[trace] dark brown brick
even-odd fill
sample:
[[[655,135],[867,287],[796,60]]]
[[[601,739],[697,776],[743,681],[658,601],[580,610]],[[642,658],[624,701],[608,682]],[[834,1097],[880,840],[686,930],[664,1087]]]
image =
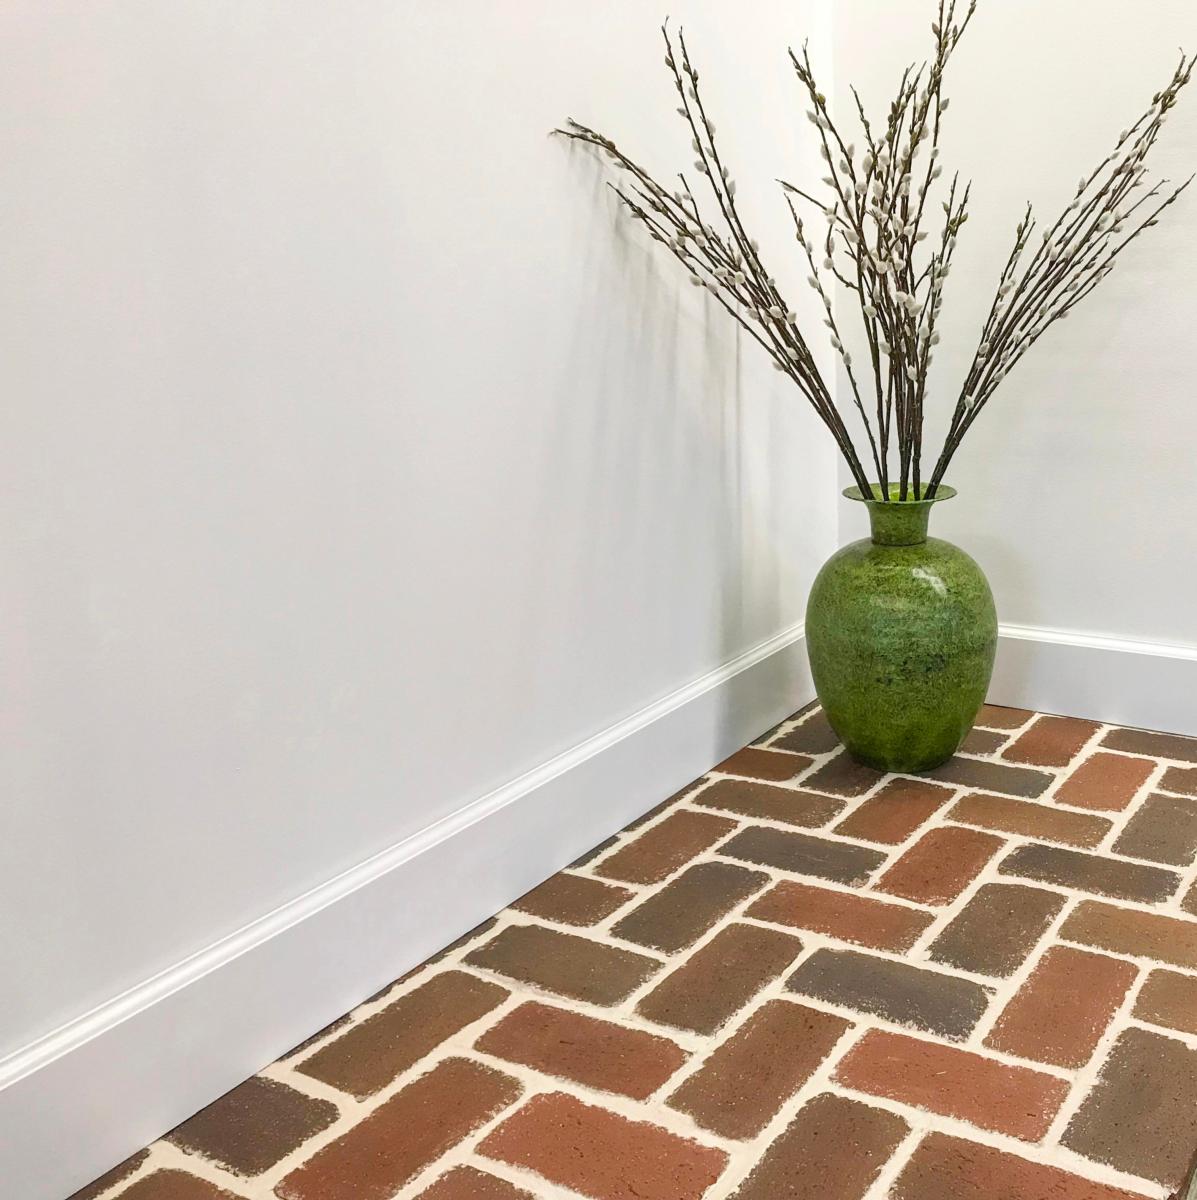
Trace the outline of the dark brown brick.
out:
[[[684,811],[672,814],[624,845],[594,869],[594,873],[610,879],[646,884],[660,882],[736,828],[736,822],[710,814]]]
[[[980,974],[1004,977],[1011,975],[1021,966],[1064,905],[1066,898],[1056,893],[1018,885],[988,884],[982,887],[932,943],[929,954],[935,961]]]
[[[339,1116],[338,1108],[330,1102],[311,1098],[280,1082],[255,1075],[175,1128],[167,1139],[184,1149],[198,1153],[241,1175],[255,1176],[272,1167],[314,1135],[332,1124]]]
[[[957,1118],[980,1128],[1030,1141],[1038,1141],[1045,1136],[1071,1088],[1067,1081],[1025,1067],[1011,1066],[972,1052],[880,1030],[871,1030],[849,1051],[836,1068],[835,1078],[849,1088],[900,1102],[944,1116]]]
[[[1073,1173],[1027,1160],[1004,1151],[941,1133],[931,1132],[923,1139],[889,1194],[889,1200],[1145,1200],[1141,1195],[1095,1183]]]
[[[1197,1051],[1171,1038],[1132,1027],[1120,1034],[1093,1090],[1089,1093],[1063,1135],[1062,1143],[1086,1157],[1173,1188],[1181,1183],[1197,1141]]]
[[[771,749],[747,747],[715,766],[714,771],[763,781],[782,782],[791,780],[812,764],[813,760],[807,756]]]
[[[297,1066],[295,1070],[363,1099],[382,1089],[454,1033],[496,1008],[510,995],[504,988],[459,971],[440,973],[320,1049]]]
[[[597,923],[633,898],[634,892],[587,877],[562,872],[553,876],[511,905],[516,910],[547,919],[574,926],[589,926]]]
[[[1005,843],[1001,838],[973,830],[958,828],[940,828],[931,830],[901,856],[881,877],[875,885],[877,889],[915,902],[936,905],[949,904],[963,892]]]
[[[1054,776],[1044,771],[992,761],[955,757],[943,765],[927,773],[926,778],[951,784],[1028,798],[1039,797],[1054,781]]]
[[[784,750],[815,755],[826,753],[837,748],[840,744],[838,737],[831,728],[822,709],[813,712],[798,726],[772,743],[772,747]]]
[[[1044,767],[1062,767],[1067,765],[1100,728],[1098,723],[1066,717],[1052,716],[1040,716],[1004,750],[1003,757],[1011,761]]]
[[[1197,801],[1157,794],[1148,797],[1136,811],[1113,846],[1114,852],[1155,862],[1186,866],[1192,862],[1197,852]]]
[[[119,1200],[242,1200],[229,1191],[181,1170],[166,1169],[155,1171],[143,1177],[119,1194]]]
[[[989,704],[984,704],[976,720],[976,725],[991,729],[1012,730],[1025,725],[1035,714],[1030,711],[1017,708],[1006,707]]]
[[[1061,847],[1032,844],[1017,848],[1005,857],[999,867],[1002,873],[1055,884],[1110,897],[1149,903],[1165,900],[1176,891],[1181,879],[1174,872],[1151,866],[1127,862]]]
[[[877,793],[866,800],[835,827],[837,833],[867,841],[890,845],[895,845],[905,841],[955,794],[954,789],[922,781],[898,777],[887,782]]]
[[[1068,1068],[1085,1066],[1138,974],[1136,967],[1123,961],[1063,946],[1055,946],[1044,955],[1025,984],[1008,1003],[986,1040],[986,1045],[1016,1056]]]
[[[1197,1035],[1197,977],[1164,970],[1153,970],[1147,979],[1136,1001],[1134,1015],[1144,1021]]]
[[[765,887],[771,881],[768,875],[726,863],[704,862],[692,866],[620,919],[610,930],[616,937],[671,954],[690,945],[708,931],[733,908]]]
[[[847,884],[859,884],[865,882],[873,871],[885,861],[885,854],[873,849],[799,833],[750,825],[720,847],[719,854],[799,874],[815,876]]]
[[[1069,916],[1061,928],[1059,936],[1064,939],[1126,955],[1153,959],[1197,971],[1197,922],[1161,915],[1140,912],[1094,901],[1085,901]]]
[[[693,802],[703,807],[805,827],[816,827],[826,824],[842,811],[845,803],[830,797],[753,781],[726,779],[716,781],[697,795]]]
[[[990,756],[1006,745],[1010,738],[1009,733],[978,728],[974,728],[966,736],[960,748],[959,752],[963,754],[983,756]]]
[[[725,1153],[644,1122],[635,1122],[562,1093],[535,1096],[483,1140],[478,1149],[481,1155],[531,1170],[543,1178],[597,1200],[699,1200],[716,1181],[728,1161]]]
[[[468,1166],[463,1166],[454,1169],[443,1175],[429,1188],[421,1192],[417,1200],[538,1200],[533,1194],[497,1178]]]
[[[148,1158],[149,1150],[141,1150],[95,1180],[87,1186],[72,1194],[67,1200],[96,1200],[100,1195],[114,1187],[118,1183],[128,1179]]]
[[[700,1126],[730,1139],[748,1139],[761,1132],[785,1102],[798,1091],[852,1025],[841,1018],[786,1001],[774,1000],[762,1006],[736,1033],[713,1052],[701,1069],[668,1098],[668,1105],[693,1117]]]
[[[1099,752],[1089,756],[1066,778],[1058,789],[1055,798],[1059,803],[1092,810],[1113,812],[1125,810],[1155,768],[1155,763],[1118,754]]]
[[[854,760],[845,751],[838,754],[802,781],[812,789],[846,797],[856,797],[864,794],[884,777],[883,773]]]
[[[1168,767],[1160,781],[1159,786],[1163,791],[1189,796],[1197,797],[1197,768]]]
[[[1053,842],[1084,847],[1093,847],[1099,844],[1109,831],[1112,822],[1100,816],[1073,812],[1040,803],[986,794],[969,794],[960,799],[947,814],[948,818],[962,823]]]
[[[668,1039],[536,1002],[528,1002],[513,1010],[477,1041],[478,1049],[495,1056],[600,1090],[645,1100],[684,1064],[688,1054]]]
[[[789,990],[844,1007],[876,1015],[894,1023],[934,1033],[956,1041],[967,1037],[988,1006],[991,993],[979,983],[858,952],[820,949],[804,962],[786,983]]]
[[[663,980],[638,1003],[637,1011],[649,1020],[662,1024],[709,1034],[720,1027],[767,984],[784,972],[802,952],[802,944],[797,938],[780,932],[743,924],[733,924],[720,932]]]
[[[783,880],[752,904],[746,914],[756,919],[806,929],[855,944],[898,952],[908,949],[935,918],[933,914],[885,902],[865,896]]]
[[[518,1099],[522,1090],[516,1079],[464,1059],[448,1059],[404,1088],[285,1177],[275,1189],[281,1200],[390,1200],[396,1191],[458,1142]]]
[[[770,1144],[763,1158],[736,1192],[732,1200],[861,1200],[909,1130],[902,1118],[858,1102],[826,1093],[807,1102],[782,1134]]]
[[[657,961],[631,951],[595,942],[583,937],[537,926],[509,926],[496,937],[468,955],[466,962],[560,995],[603,1005],[618,1003],[648,979],[661,966]]]
[[[1101,745],[1113,750],[1197,764],[1197,739],[1177,735],[1125,728],[1118,728],[1106,733]]]

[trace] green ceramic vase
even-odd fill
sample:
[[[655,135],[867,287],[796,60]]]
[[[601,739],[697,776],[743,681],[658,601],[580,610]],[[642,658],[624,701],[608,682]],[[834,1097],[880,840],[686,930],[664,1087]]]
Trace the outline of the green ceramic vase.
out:
[[[868,506],[872,537],[843,547],[823,566],[811,590],[806,617],[806,638],[815,687],[829,723],[854,758],[879,770],[913,773],[933,769],[953,755],[970,729],[987,693],[996,649],[997,625],[993,596],[982,570],[970,556],[952,544],[926,535],[931,505],[957,494],[941,484],[934,499],[898,501],[896,484],[887,499],[876,484],[868,498],[855,486],[843,494]]]

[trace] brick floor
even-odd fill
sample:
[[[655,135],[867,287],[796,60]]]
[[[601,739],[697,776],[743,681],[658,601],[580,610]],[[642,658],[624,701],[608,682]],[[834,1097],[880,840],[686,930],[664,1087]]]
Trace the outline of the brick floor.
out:
[[[1197,741],[987,705],[960,756],[928,777],[886,776],[848,760],[817,707],[808,706],[390,986],[79,1193],[70,1200],[1052,1200],[1165,1200],[1180,1184],[1197,1142]]]

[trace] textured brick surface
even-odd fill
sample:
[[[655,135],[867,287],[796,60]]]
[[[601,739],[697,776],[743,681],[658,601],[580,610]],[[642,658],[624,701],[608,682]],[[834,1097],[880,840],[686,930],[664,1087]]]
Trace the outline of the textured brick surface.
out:
[[[690,945],[716,924],[730,910],[764,888],[769,883],[769,876],[727,863],[703,862],[688,868],[665,887],[627,913],[610,930],[616,937],[671,954]]]
[[[985,704],[978,715],[976,725],[986,728],[1008,730],[1016,729],[1026,724],[1035,714],[1027,710],[989,704]]]
[[[744,830],[720,847],[720,854],[798,874],[808,875],[848,884],[863,883],[885,859],[882,852],[865,847],[783,830],[753,826]]]
[[[844,941],[879,949],[898,951],[908,949],[935,918],[933,914],[847,892],[837,891],[783,880],[751,904],[746,915],[755,919],[817,932]]]
[[[1055,716],[1039,716],[1005,748],[1001,757],[1010,761],[1038,766],[1055,767],[1066,766],[1101,726],[1093,722]]]
[[[651,1124],[636,1122],[560,1093],[534,1097],[483,1140],[478,1150],[482,1155],[529,1169],[550,1181],[575,1190],[595,1200],[699,1200],[720,1175],[727,1161],[724,1152],[680,1137]]]
[[[768,749],[747,747],[717,765],[713,770],[717,772],[737,775],[751,779],[779,782],[791,780],[812,764],[813,760],[807,756]]]
[[[687,1060],[686,1052],[668,1039],[542,1003],[528,1002],[508,1014],[477,1041],[476,1046],[486,1053],[600,1090],[644,1100],[668,1080]]]
[[[241,1175],[258,1175],[280,1161],[310,1138],[334,1122],[340,1114],[337,1107],[328,1101],[311,1098],[279,1082],[254,1076],[199,1112],[168,1135],[168,1140],[184,1149],[196,1152]]]
[[[206,1180],[201,1179],[187,1172],[174,1169],[157,1170],[143,1177],[119,1193],[120,1200],[242,1200],[233,1193]]]
[[[532,1193],[466,1165],[450,1171],[439,1179],[430,1187],[419,1194],[418,1200],[537,1200]]]
[[[660,964],[655,960],[625,949],[610,946],[575,935],[536,926],[510,926],[466,957],[467,962],[559,995],[605,1005],[615,1004],[632,992],[659,969]]]
[[[1161,778],[1159,785],[1163,791],[1197,797],[1197,768],[1191,767],[1168,767]]]
[[[776,1000],[766,1003],[738,1031],[711,1054],[704,1066],[669,1097],[669,1105],[692,1116],[700,1126],[729,1138],[749,1138],[759,1133],[782,1106],[809,1078],[851,1025],[844,1019],[791,1002]]]
[[[1090,756],[1074,771],[1066,777],[1056,792],[1056,800],[1063,804],[1099,811],[1123,811],[1155,769],[1155,763],[1118,754],[1099,752]]]
[[[1019,885],[987,884],[981,888],[931,945],[930,954],[935,961],[975,973],[1003,977],[1010,975],[1019,968],[1063,907],[1064,897],[1052,892]]]
[[[853,760],[845,752],[841,752],[803,780],[804,784],[814,790],[845,797],[854,797],[862,795],[884,778],[883,774]]]
[[[897,1116],[845,1098],[827,1094],[815,1097],[802,1107],[789,1127],[773,1142],[758,1165],[734,1194],[734,1200],[861,1200],[909,1129],[905,1122]]]
[[[1033,1142],[1045,1135],[1069,1091],[1067,1081],[1025,1067],[1013,1066],[964,1050],[873,1029],[841,1061],[835,1077],[847,1087],[964,1120],[980,1128]]]
[[[1032,844],[1015,849],[1002,860],[1000,868],[1003,874],[1019,876],[1114,898],[1150,903],[1165,900],[1176,891],[1181,879],[1173,872],[1149,865],[1125,862],[1098,855],[1055,846]]]
[[[733,821],[711,814],[682,811],[673,814],[649,828],[594,867],[595,874],[614,880],[645,884],[659,882],[724,837],[736,826]]]
[[[1068,1068],[1079,1068],[1087,1063],[1136,977],[1136,968],[1127,962],[1067,947],[1055,947],[1044,955],[1025,984],[1007,1004],[986,1040],[986,1045],[1016,1056]]]
[[[1197,764],[1197,739],[1168,734],[1124,728],[1109,731],[1102,740],[1102,745],[1111,749],[1163,759],[1170,759]]]
[[[1128,822],[1112,847],[1116,853],[1166,864],[1186,867],[1197,854],[1197,801],[1162,795],[1152,795],[1147,798]]]
[[[880,890],[912,901],[933,905],[948,904],[959,896],[1005,843],[1001,839],[983,832],[959,828],[942,828],[930,831],[902,855],[880,878],[876,886]]]
[[[931,783],[903,778],[897,778],[887,783],[858,807],[834,828],[837,833],[867,841],[890,845],[899,844],[908,838],[955,794],[954,789]]]
[[[637,1011],[652,1021],[701,1033],[712,1033],[721,1026],[768,983],[782,974],[803,950],[798,938],[779,932],[738,923],[724,929],[657,985],[638,1003]]]
[[[826,824],[844,809],[844,801],[810,792],[755,781],[726,779],[717,781],[694,797],[694,802],[702,807],[804,827],[816,827]]]
[[[948,811],[947,818],[961,823],[1028,837],[1082,847],[1094,847],[1102,841],[1111,828],[1110,820],[1100,816],[1068,811],[1040,803],[980,793],[964,796]]]
[[[1031,768],[969,758],[955,757],[939,768],[927,773],[927,778],[953,784],[1018,796],[1033,798],[1041,795],[1054,782],[1054,777],[1048,772]]]
[[[1174,1039],[1133,1027],[1120,1034],[1098,1081],[1070,1123],[1063,1137],[1064,1144],[1085,1156],[1173,1188],[1180,1185],[1197,1143],[1197,1051]]]
[[[635,894],[627,889],[583,876],[566,873],[560,873],[551,877],[538,887],[515,902],[512,907],[521,912],[570,925],[582,927],[598,923],[631,899]]]
[[[789,979],[788,988],[801,994],[954,1039],[966,1038],[988,1006],[989,993],[983,986],[972,981],[857,952],[822,949],[807,959]]]
[[[960,754],[987,756],[993,754],[1011,740],[1008,732],[991,730],[975,727],[965,738],[959,749]]]
[[[823,712],[819,710],[811,713],[801,724],[771,744],[781,749],[808,754],[821,754],[838,749],[839,739],[831,728]]]
[[[1137,998],[1134,1011],[1135,1016],[1144,1021],[1197,1035],[1197,977],[1164,970],[1154,970],[1148,977]]]
[[[401,1090],[340,1137],[326,1146],[284,1178],[275,1190],[282,1200],[389,1200],[397,1190],[457,1142],[520,1097],[521,1087],[515,1080],[496,1071],[462,1059],[448,1059]]]
[[[1060,932],[1061,938],[1123,954],[1157,960],[1197,971],[1197,922],[1122,908],[1099,902],[1084,902],[1065,921]]]
[[[383,1088],[448,1037],[497,1007],[509,994],[504,988],[458,971],[440,973],[378,1013],[350,1029],[298,1065],[299,1072],[363,1099]]]

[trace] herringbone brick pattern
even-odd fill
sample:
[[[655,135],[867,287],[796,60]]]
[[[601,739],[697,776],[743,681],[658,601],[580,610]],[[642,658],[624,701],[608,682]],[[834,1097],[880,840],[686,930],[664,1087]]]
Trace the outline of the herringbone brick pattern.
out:
[[[817,708],[801,712],[428,963],[226,1096],[77,1197],[92,1200],[1008,1200],[1161,1200],[1179,1185],[1197,1141],[1197,741],[988,706],[960,756],[927,778],[883,776],[846,759]]]

